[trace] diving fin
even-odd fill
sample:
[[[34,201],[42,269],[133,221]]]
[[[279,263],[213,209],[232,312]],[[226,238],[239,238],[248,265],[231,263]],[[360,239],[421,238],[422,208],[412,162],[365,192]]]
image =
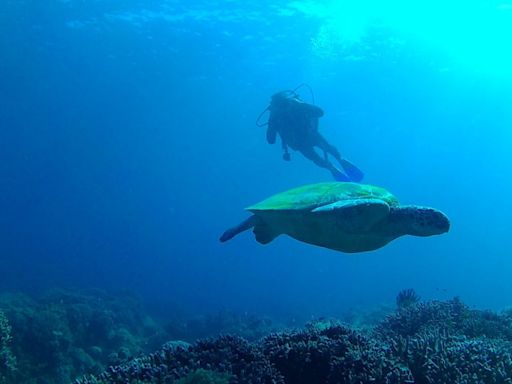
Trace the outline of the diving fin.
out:
[[[356,166],[349,161],[345,159],[340,159],[340,163],[349,179],[348,181],[356,182],[360,182],[362,181],[364,177],[364,173]]]
[[[336,181],[343,182],[350,182],[351,180],[349,177],[342,172],[336,169],[330,171],[333,177]]]

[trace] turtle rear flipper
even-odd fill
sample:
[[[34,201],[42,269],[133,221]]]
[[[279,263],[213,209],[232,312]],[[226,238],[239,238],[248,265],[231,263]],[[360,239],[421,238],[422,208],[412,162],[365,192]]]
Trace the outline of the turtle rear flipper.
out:
[[[247,219],[243,221],[239,224],[238,225],[227,230],[222,234],[220,238],[220,242],[225,242],[231,239],[240,233],[250,229],[251,228],[258,224],[260,220],[254,215],[252,215]]]
[[[261,244],[268,244],[278,236],[281,234],[279,233],[274,230],[268,225],[265,224],[261,222],[254,226],[253,232],[257,241]]]

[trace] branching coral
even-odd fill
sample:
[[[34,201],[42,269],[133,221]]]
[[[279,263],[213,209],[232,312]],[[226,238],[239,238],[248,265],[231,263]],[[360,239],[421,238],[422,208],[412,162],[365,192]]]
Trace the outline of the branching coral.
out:
[[[410,338],[402,338],[394,344],[394,351],[409,368],[416,384],[445,383],[478,384],[485,383],[509,383],[512,376],[512,344],[495,340],[481,339],[470,339],[460,336],[452,336],[442,332],[429,332]]]
[[[416,304],[400,309],[390,315],[371,331],[364,333],[354,330],[335,321],[324,321],[312,323],[305,329],[270,334],[258,342],[251,344],[238,337],[228,336],[200,341],[190,346],[183,346],[170,344],[154,354],[110,369],[97,377],[90,377],[77,380],[75,384],[168,383],[181,383],[203,370],[229,375],[229,383],[266,384],[300,384],[307,383],[340,384],[430,384],[439,383],[462,384],[510,384],[512,376],[512,343],[508,340],[511,328],[508,316],[472,310],[457,299],[445,302],[434,301]]]
[[[14,372],[16,369],[16,360],[10,348],[11,338],[12,340],[11,333],[12,329],[4,313],[0,310],[0,384],[8,383],[12,377]]]
[[[324,383],[328,384],[343,383],[400,383],[402,379],[407,377],[407,371],[403,374],[396,363],[391,359],[386,358],[386,350],[379,345],[371,338],[367,337],[356,331],[341,325],[335,325],[321,330],[312,329],[305,331],[287,332],[269,336],[263,340],[263,350],[270,360],[284,376],[286,383],[302,384],[300,383]]]
[[[192,372],[185,377],[176,381],[176,384],[229,384],[230,375],[225,373],[221,373],[214,371],[202,369],[199,369],[193,372]]]
[[[466,320],[471,314],[468,308],[458,299],[454,299],[446,302],[436,301],[432,301],[424,303],[419,303],[415,305],[399,309],[396,312],[389,315],[376,327],[376,335],[382,337],[387,338],[397,336],[405,337],[414,335],[430,328],[437,328],[455,331],[461,329]]]
[[[401,306],[374,327],[356,330],[334,319],[322,319],[309,323],[303,330],[290,330],[270,334],[258,341],[250,342],[238,336],[227,335],[199,340],[192,344],[170,341],[154,353],[130,359],[140,348],[149,326],[135,304],[129,300],[113,298],[99,292],[95,294],[59,291],[35,301],[22,296],[4,297],[0,302],[5,314],[0,311],[0,384],[33,382],[35,376],[43,382],[70,383],[70,377],[86,370],[92,373],[108,361],[111,366],[102,373],[77,379],[76,384],[190,384],[194,383],[239,384],[367,384],[431,384],[435,383],[466,384],[510,384],[512,376],[512,317],[509,312],[501,314],[470,309],[459,300],[418,302],[413,291],[403,291],[402,298],[410,303]],[[260,330],[269,324],[250,320],[244,327],[236,317],[223,315],[214,322],[216,328],[227,326],[242,330],[244,334],[254,335],[249,329]]]
[[[230,375],[230,384],[284,384],[281,376],[259,349],[239,337],[229,336],[222,336],[218,338],[202,340],[189,347],[166,345],[161,350],[149,355],[109,369],[96,377],[89,376],[77,380],[75,384],[88,384],[111,383],[122,384],[138,380],[145,383],[172,383],[177,380],[185,378],[193,372],[202,369]]]
[[[0,304],[10,321],[9,333],[13,336],[12,350],[17,357],[18,369],[10,382],[19,384],[32,383],[35,376],[42,382],[49,382],[59,384],[67,384],[77,376],[86,373],[99,373],[110,364],[118,364],[134,355],[150,351],[142,349],[149,340],[148,335],[158,334],[159,328],[148,326],[135,299],[128,296],[111,296],[99,291],[89,291],[85,292],[54,290],[37,299],[33,299],[21,294],[5,294],[0,297]],[[163,344],[163,337],[157,345]]]

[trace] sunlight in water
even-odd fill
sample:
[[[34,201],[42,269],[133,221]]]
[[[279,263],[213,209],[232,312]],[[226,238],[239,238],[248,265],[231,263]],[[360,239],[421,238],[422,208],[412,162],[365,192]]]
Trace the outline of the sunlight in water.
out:
[[[316,53],[322,56],[342,55],[358,45],[364,44],[364,40],[371,28],[385,28],[396,34],[395,39],[407,41],[412,39],[423,42],[427,47],[439,50],[441,54],[446,54],[456,63],[472,69],[512,75],[512,50],[510,46],[512,39],[512,2],[444,0],[414,1],[397,0],[387,1],[374,0],[362,1],[333,0],[324,2],[303,1],[291,3],[291,7],[298,11],[323,20],[323,24],[313,42]]]

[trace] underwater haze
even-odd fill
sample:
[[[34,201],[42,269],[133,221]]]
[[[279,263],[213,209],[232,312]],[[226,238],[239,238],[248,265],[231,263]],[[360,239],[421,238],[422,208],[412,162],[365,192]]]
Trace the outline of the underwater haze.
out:
[[[498,309],[512,305],[512,260],[511,256],[512,166],[512,3],[501,1],[360,2],[356,1],[250,1],[54,0],[42,1],[4,0],[0,6],[0,290],[36,293],[54,287],[91,288],[135,292],[156,308],[202,313],[224,309],[277,316],[322,316],[342,313],[348,309],[392,303],[399,290],[412,287],[424,298],[445,299],[458,296],[473,307]],[[326,112],[320,120],[320,131],[366,174],[364,182],[387,188],[404,203],[432,206],[444,211],[451,219],[450,233],[429,238],[403,237],[376,251],[350,255],[308,245],[283,236],[263,247],[249,231],[222,245],[218,239],[222,232],[248,216],[244,208],[275,193],[309,183],[332,180],[330,174],[292,151],[291,162],[282,161],[280,145],[267,145],[264,128],[255,124],[260,113],[266,108],[273,93],[308,83],[299,92],[305,101],[313,101]]]

